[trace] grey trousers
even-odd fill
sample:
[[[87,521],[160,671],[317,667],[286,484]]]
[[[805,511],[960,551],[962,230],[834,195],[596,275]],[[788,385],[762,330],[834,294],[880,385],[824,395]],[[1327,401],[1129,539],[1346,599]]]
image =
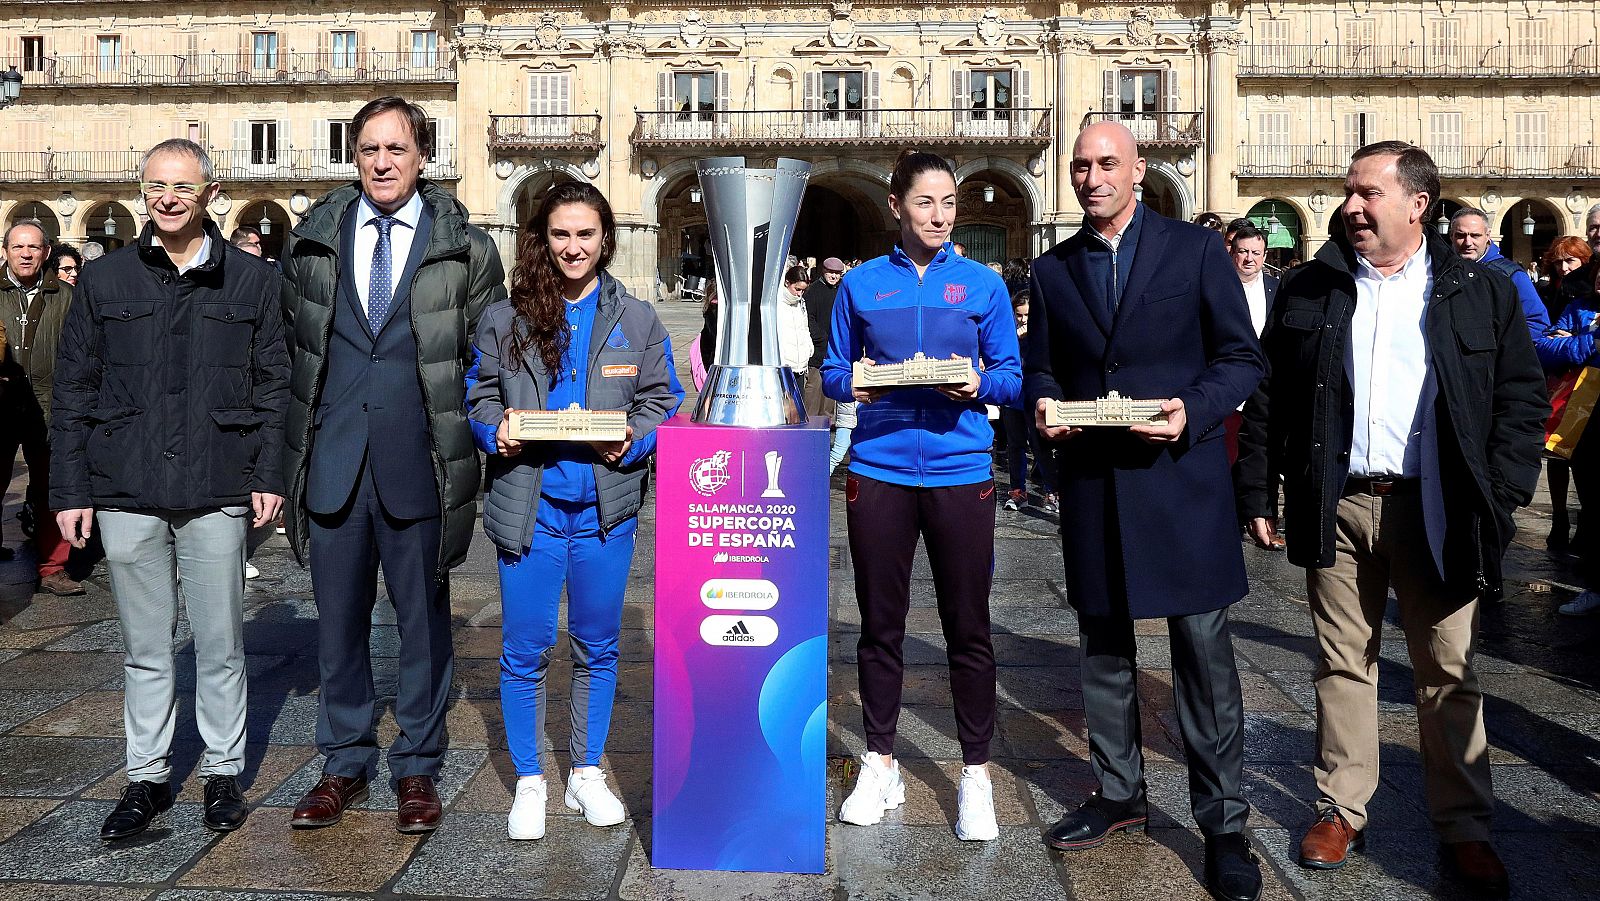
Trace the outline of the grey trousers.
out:
[[[1191,810],[1203,834],[1207,837],[1244,830],[1250,809],[1241,792],[1244,735],[1242,697],[1225,609],[1168,619],[1176,712],[1186,752]],[[1082,653],[1081,676],[1092,768],[1103,796],[1112,801],[1125,801],[1145,795],[1141,724],[1136,693],[1134,622],[1128,618],[1081,617],[1080,628]]]
[[[96,511],[125,648],[125,721],[128,780],[166,782],[170,777],[170,752],[176,717],[174,648],[180,581],[194,642],[196,666],[196,722],[206,748],[198,775],[238,775],[243,767],[245,743],[246,673],[243,640],[243,552],[250,508],[239,506],[206,511]]]

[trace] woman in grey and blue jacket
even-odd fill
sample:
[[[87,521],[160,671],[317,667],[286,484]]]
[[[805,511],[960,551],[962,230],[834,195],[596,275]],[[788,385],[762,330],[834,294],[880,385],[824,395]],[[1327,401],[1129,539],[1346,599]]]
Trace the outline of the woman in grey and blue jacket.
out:
[[[615,248],[615,220],[605,197],[589,184],[569,183],[550,189],[520,242],[509,299],[488,307],[477,331],[474,366],[468,374],[468,403],[475,438],[488,457],[484,521],[486,532],[498,550],[502,600],[501,698],[509,748],[519,779],[507,829],[512,839],[538,839],[544,835],[547,790],[540,757],[548,689],[546,679],[557,636],[560,598],[565,585],[573,669],[570,698],[572,767],[564,802],[596,826],[611,826],[625,819],[623,805],[608,788],[599,765],[609,727],[615,688],[623,602],[656,427],[675,413],[685,396],[674,371],[669,337],[651,306],[631,296],[606,270]],[[584,409],[628,411],[627,439],[619,442],[520,442],[507,433],[510,410],[561,410],[575,404]]]

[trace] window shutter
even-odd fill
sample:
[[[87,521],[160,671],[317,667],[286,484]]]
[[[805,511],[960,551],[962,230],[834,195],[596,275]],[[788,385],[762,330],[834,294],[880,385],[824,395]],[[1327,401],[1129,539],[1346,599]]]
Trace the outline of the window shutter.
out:
[[[1161,107],[1162,111],[1170,112],[1179,110],[1181,105],[1180,98],[1178,73],[1173,68],[1168,68],[1161,71],[1162,83],[1162,92]]]
[[[808,71],[803,74],[803,108],[809,110],[820,109],[820,87],[821,73],[814,71]]]
[[[970,71],[958,65],[953,73],[952,84],[952,108],[961,111],[969,110],[971,102],[970,79]]]
[[[673,86],[673,73],[669,71],[658,73],[658,109],[663,112],[669,112],[674,110]]]
[[[242,120],[233,120],[232,139],[232,149],[235,154],[250,150],[250,121]]]
[[[1115,69],[1108,69],[1103,72],[1103,90],[1102,109],[1106,112],[1114,112],[1118,110],[1118,85],[1119,71]]]
[[[553,99],[553,112],[561,116],[568,116],[571,112],[571,79],[569,73],[562,72],[550,76],[554,84]]]
[[[357,30],[355,33],[356,51],[356,65],[358,69],[364,70],[369,66],[368,57],[368,52],[366,32]]]
[[[717,107],[718,111],[726,111],[731,109],[731,102],[729,73],[725,70],[716,72]]]
[[[880,73],[876,70],[871,70],[866,75],[866,98],[865,108],[870,109],[881,109],[881,80]]]

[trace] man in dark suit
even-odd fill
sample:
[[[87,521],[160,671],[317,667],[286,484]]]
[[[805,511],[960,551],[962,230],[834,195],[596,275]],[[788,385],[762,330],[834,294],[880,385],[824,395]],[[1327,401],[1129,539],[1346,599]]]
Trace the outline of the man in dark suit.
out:
[[[1241,794],[1243,709],[1225,609],[1247,592],[1222,427],[1225,417],[1253,392],[1265,370],[1242,290],[1218,235],[1201,227],[1164,218],[1134,201],[1133,188],[1146,171],[1132,134],[1118,123],[1100,123],[1083,130],[1074,146],[1070,177],[1086,218],[1083,229],[1033,262],[1031,323],[1024,347],[1025,390],[1045,438],[1057,441],[1062,533],[1069,597],[1080,617],[1083,696],[1097,793],[1046,832],[1050,845],[1066,851],[1098,845],[1115,829],[1141,829],[1148,819],[1135,682],[1134,619],[1164,617],[1169,624],[1177,715],[1185,743],[1194,816],[1206,840],[1206,883],[1214,898],[1253,900],[1261,893],[1261,874],[1243,832],[1250,809]],[[1134,399],[1163,399],[1164,423],[1118,428],[1046,428],[1045,410],[1050,401],[1094,399],[1113,390]]]
[[[1253,225],[1245,224],[1233,231],[1228,241],[1229,254],[1244,291],[1250,314],[1252,327],[1259,338],[1276,297],[1280,279],[1264,272],[1267,236]],[[1243,418],[1242,407],[1226,417],[1225,424],[1227,448],[1230,465],[1235,464],[1238,458],[1238,440]],[[1282,537],[1276,537],[1272,548],[1280,550],[1284,547]],[[1246,518],[1240,511],[1240,523],[1244,523]]]
[[[388,753],[389,772],[398,797],[398,830],[423,833],[437,827],[441,808],[434,783],[444,755],[444,720],[453,669],[447,571],[465,557],[475,525],[479,466],[466,419],[464,376],[477,319],[489,302],[505,297],[502,266],[489,236],[468,224],[468,211],[443,189],[420,178],[432,141],[424,111],[399,97],[374,100],[358,113],[349,130],[361,182],[335,190],[312,207],[291,234],[284,250],[284,305],[292,359],[292,397],[287,428],[290,499],[285,518],[289,540],[302,561],[309,556],[318,609],[321,689],[316,741],[325,758],[323,779],[300,801],[291,824],[299,829],[336,824],[345,808],[364,799],[377,762],[372,675],[368,639],[380,564],[400,635],[398,686],[394,710],[399,732]]]

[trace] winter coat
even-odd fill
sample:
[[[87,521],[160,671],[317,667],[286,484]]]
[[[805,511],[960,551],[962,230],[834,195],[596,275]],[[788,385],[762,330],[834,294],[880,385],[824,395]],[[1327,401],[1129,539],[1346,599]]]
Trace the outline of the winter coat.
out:
[[[471,362],[471,340],[482,312],[490,304],[506,297],[504,272],[494,241],[481,229],[469,224],[467,208],[441,187],[423,179],[418,187],[434,218],[428,243],[410,288],[410,323],[418,350],[417,376],[425,398],[436,484],[443,517],[439,567],[441,577],[465,559],[475,526],[480,464],[466,416],[464,375]],[[320,401],[340,275],[340,230],[347,210],[361,198],[358,184],[338,188],[315,203],[289,235],[282,254],[284,316],[292,365],[292,398],[289,408],[284,470],[289,481],[289,498],[284,517],[290,543],[302,564],[310,554],[305,493],[313,439],[312,416]]]
[[[48,424],[50,418],[52,389],[57,351],[64,323],[74,295],[72,285],[59,280],[53,272],[42,274],[43,283],[35,300],[35,309],[25,329],[22,320],[27,302],[25,292],[0,270],[0,319],[6,326],[8,335],[26,349],[16,353],[7,343],[0,346],[0,413],[0,418],[25,417],[41,418]]]
[[[618,280],[604,274],[588,354],[586,407],[593,410],[626,410],[633,433],[632,446],[616,465],[596,460],[593,467],[600,525],[604,532],[637,515],[647,484],[648,458],[655,450],[657,426],[675,414],[686,395],[677,378],[669,336],[652,306],[631,296]],[[488,455],[484,531],[499,550],[520,557],[531,545],[539,502],[545,442],[529,442],[513,457],[496,454],[495,432],[507,409],[546,410],[550,377],[538,352],[529,350],[517,366],[506,365],[505,352],[509,349],[516,312],[509,299],[491,305],[480,322],[474,349],[474,364],[467,377],[469,410],[479,446]]]
[[[803,378],[806,374],[813,349],[813,343],[809,331],[807,310],[803,298],[795,295],[785,289],[782,293],[778,313],[778,331],[782,363]]]
[[[212,241],[208,258],[181,275],[147,223],[136,243],[114,251],[83,271],[66,321],[55,366],[51,447],[50,506],[53,510],[96,508],[201,510],[249,504],[253,493],[285,493],[281,458],[289,373],[279,304],[280,278],[272,266],[228,243],[213,223],[203,225]]]
[[[1501,559],[1514,533],[1513,510],[1530,502],[1540,472],[1544,422],[1550,413],[1544,378],[1527,331],[1524,310],[1510,281],[1477,262],[1464,260],[1431,231],[1426,237],[1432,277],[1425,336],[1437,391],[1433,414],[1438,459],[1422,461],[1425,469],[1436,468],[1437,495],[1429,501],[1429,473],[1424,475],[1424,507],[1440,504],[1443,531],[1413,538],[1437,543],[1447,593],[1456,602],[1501,595]],[[1262,341],[1271,372],[1246,407],[1238,468],[1240,506],[1247,518],[1276,516],[1278,478],[1283,480],[1289,561],[1305,568],[1326,568],[1336,563],[1337,507],[1347,481],[1354,426],[1354,393],[1345,367],[1357,294],[1355,252],[1342,237],[1326,243],[1313,260],[1291,271],[1284,279]]]

